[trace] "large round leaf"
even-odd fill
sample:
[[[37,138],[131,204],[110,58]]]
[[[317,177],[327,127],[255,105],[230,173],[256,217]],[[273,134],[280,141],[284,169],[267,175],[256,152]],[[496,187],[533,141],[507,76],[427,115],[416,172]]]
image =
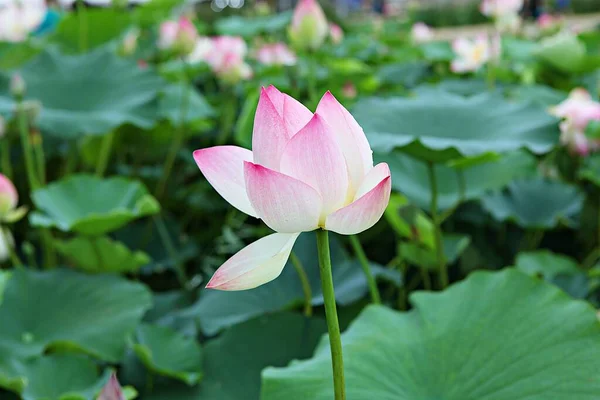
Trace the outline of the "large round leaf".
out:
[[[199,345],[194,338],[187,338],[168,327],[148,324],[142,324],[137,331],[137,342],[133,348],[135,352],[147,368],[156,373],[178,379],[190,385],[197,383],[202,376],[202,353]]]
[[[39,121],[41,131],[63,138],[75,138],[82,134],[104,134],[126,122],[143,127],[151,127],[157,117],[149,104],[163,87],[164,81],[150,69],[140,69],[134,61],[119,58],[111,48],[103,47],[91,52],[75,56],[63,54],[55,48],[49,48],[27,63],[20,71],[27,85],[26,99],[39,100],[43,106]],[[7,85],[0,82],[0,96],[4,96],[6,102],[10,97]],[[5,114],[12,111],[12,107],[3,107],[0,112]]]
[[[64,231],[70,231],[90,235],[99,235],[115,230],[140,217],[157,213],[160,207],[155,198],[150,195],[142,183],[123,178],[109,178],[105,179],[90,175],[76,175],[61,180],[33,192],[32,199],[38,210],[30,214],[30,221],[33,225],[45,227],[54,227]]]
[[[220,18],[215,25],[218,34],[250,37],[254,37],[262,33],[272,33],[283,30],[289,25],[291,18],[291,12],[285,12],[268,16],[251,17],[232,16],[225,18]]]
[[[506,191],[488,194],[481,198],[483,207],[498,221],[512,220],[522,227],[551,229],[561,223],[568,226],[573,226],[577,224],[575,218],[580,212],[583,205],[584,196],[577,187],[564,183],[537,178],[528,180],[521,180],[509,183]]]
[[[441,400],[596,400],[600,391],[600,326],[593,308],[583,302],[572,300],[559,289],[510,268],[500,272],[476,272],[466,280],[441,293],[420,292],[412,295],[411,300],[415,308],[410,313],[401,313],[379,306],[372,306],[362,313],[343,336],[347,393],[349,399],[407,400]],[[324,338],[312,360],[294,363],[285,369],[269,368],[263,372],[262,400],[330,400],[333,395],[329,346]]]
[[[6,286],[3,302],[0,306],[0,320],[11,322],[0,324],[0,353],[10,357],[0,360],[0,383],[3,373],[2,366],[4,362],[38,356],[49,348],[60,348],[77,349],[106,361],[115,362],[119,361],[123,355],[127,339],[132,333],[151,303],[150,293],[143,285],[129,282],[115,276],[101,275],[87,275],[61,269],[48,272],[36,272],[28,270],[18,270],[14,271]]]
[[[524,151],[517,151],[505,155],[496,161],[474,166],[461,172],[456,169],[443,165],[436,165],[435,169],[438,186],[438,206],[440,210],[449,208],[457,203],[461,195],[461,180],[464,180],[464,200],[477,199],[484,195],[488,190],[497,190],[504,187],[516,178],[532,177],[536,172],[536,158]],[[406,154],[396,151],[388,154],[382,153],[375,153],[374,157],[377,162],[387,162],[393,175],[392,181],[393,189],[402,193],[415,204],[425,209],[430,210],[431,194],[427,164]]]
[[[283,366],[293,359],[301,359],[310,356],[320,337],[326,330],[325,322],[321,319],[315,318],[308,319],[298,314],[286,313],[278,313],[251,320],[233,327],[225,332],[218,338],[208,342],[204,350],[204,366],[205,376],[198,386],[194,388],[171,385],[157,388],[152,394],[143,397],[152,400],[251,400],[258,399],[260,390],[260,373],[266,366]]]
[[[209,290],[203,291],[198,302],[181,314],[196,317],[203,332],[208,335],[212,335],[224,328],[247,320],[256,316],[286,309],[294,305],[302,304],[304,297],[301,283],[297,273],[289,261],[281,275],[270,283],[248,291],[228,292]],[[338,304],[344,305],[349,304],[359,299],[367,293],[368,289],[367,283],[359,263],[349,258],[341,247],[339,242],[332,237],[331,244],[331,251],[333,267],[333,276]],[[318,305],[323,303],[319,272],[317,251],[315,238],[313,234],[304,234],[299,237],[294,247],[294,251],[301,261],[306,272],[312,289],[312,304]],[[388,278],[383,272],[383,268],[373,265],[373,273]],[[396,284],[400,280],[399,276],[395,276]]]
[[[559,139],[557,120],[549,115],[543,108],[529,103],[511,103],[505,100],[498,94],[482,94],[468,98],[436,90],[422,91],[416,98],[369,98],[359,101],[354,108],[354,115],[365,131],[374,151],[385,152],[398,148],[430,161],[442,161],[463,156],[471,156],[489,152],[505,152],[525,148],[537,153],[550,151]]]

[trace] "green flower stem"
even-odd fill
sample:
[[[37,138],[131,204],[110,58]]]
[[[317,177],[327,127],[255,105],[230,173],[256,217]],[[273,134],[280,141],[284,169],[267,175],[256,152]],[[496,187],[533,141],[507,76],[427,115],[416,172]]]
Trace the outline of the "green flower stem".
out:
[[[87,20],[86,7],[83,0],[77,0],[76,7],[78,17],[79,25],[79,49],[82,53],[86,51],[88,46],[88,31]]]
[[[192,92],[191,86],[188,81],[187,68],[184,68],[184,71],[182,81],[182,91],[179,126],[175,133],[173,141],[166,158],[163,167],[163,173],[156,187],[155,195],[159,201],[162,198],[166,189],[167,183],[178,155],[185,140],[185,129],[190,99]]]
[[[172,260],[174,264],[174,269],[179,283],[182,288],[187,289],[188,285],[188,280],[186,274],[185,269],[183,265],[178,258],[176,250],[166,226],[160,214],[153,217],[156,225],[158,233],[163,245],[169,256]]]
[[[380,293],[377,286],[377,283],[373,275],[367,258],[363,248],[359,240],[356,235],[350,235],[350,242],[357,257],[360,263],[368,283],[371,299],[374,304],[381,304],[381,298]]]
[[[328,232],[324,230],[317,230],[316,233],[319,262],[322,287],[329,338],[332,359],[334,390],[334,400],[346,400],[344,377],[343,359],[341,338],[336,306],[333,282],[329,243]]]
[[[290,255],[290,260],[296,271],[301,282],[302,287],[305,299],[304,310],[304,316],[308,317],[312,316],[312,292],[309,280],[306,272],[300,260],[293,251]]]
[[[15,246],[11,246],[10,239],[11,241],[10,233],[6,230],[0,226],[0,236],[2,236],[0,239],[1,240],[5,241],[8,249],[11,262],[13,266],[18,269],[22,268],[23,264],[21,260],[18,256],[14,247]]]
[[[308,53],[307,61],[308,59],[308,79],[307,77],[309,97],[311,103],[316,103],[318,94],[317,93],[317,72],[316,74],[317,66],[315,60],[315,55],[312,51]]]
[[[43,228],[45,229],[40,229],[42,244],[44,248],[44,269],[52,269],[57,267],[57,262],[56,255],[53,244],[54,242],[51,231],[47,228]]]
[[[33,142],[33,148],[38,170],[39,182],[43,187],[46,183],[46,164],[45,166],[46,161],[43,147],[43,143],[41,135],[37,133]]]
[[[1,144],[2,152],[1,156],[2,158],[2,172],[8,179],[12,180],[13,176],[11,160],[10,155],[10,143],[8,139],[9,138],[5,138]]]
[[[419,268],[421,277],[423,284],[424,289],[430,291],[428,290],[432,290],[432,286],[431,279],[429,275],[429,273],[426,268],[425,268],[421,266]]]
[[[232,95],[230,100],[226,102],[223,108],[221,126],[220,131],[217,137],[216,145],[223,145],[227,143],[231,136],[232,131],[236,121],[236,106],[237,100],[235,96],[236,95]]]
[[[17,109],[19,129],[23,153],[28,181],[31,191],[38,189],[40,185],[35,174],[37,170],[34,163],[33,152],[31,144],[26,111],[23,108],[23,103],[19,99]]]
[[[447,267],[445,259],[443,246],[441,224],[441,220],[438,214],[438,192],[437,179],[435,170],[435,166],[433,162],[427,162],[430,183],[431,197],[431,205],[430,212],[432,221],[434,225],[434,234],[437,262],[438,262],[439,280],[440,288],[443,289],[447,287],[449,282]]]
[[[114,132],[109,132],[103,137],[101,145],[100,152],[97,162],[95,172],[96,176],[101,177],[105,174],[111,154],[114,137]]]

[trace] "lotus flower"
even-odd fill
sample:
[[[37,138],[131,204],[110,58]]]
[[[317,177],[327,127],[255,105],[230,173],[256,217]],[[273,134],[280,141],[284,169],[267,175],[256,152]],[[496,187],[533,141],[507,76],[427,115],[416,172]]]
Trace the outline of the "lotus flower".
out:
[[[203,62],[207,60],[209,55],[213,49],[213,42],[210,38],[206,37],[199,37],[196,41],[194,48],[190,54],[188,55],[187,60],[190,63],[194,63]]]
[[[434,35],[433,36],[433,31],[426,23],[418,22],[412,25],[411,32],[411,38],[414,43],[424,43],[432,40]]]
[[[164,22],[160,25],[160,30],[159,34],[158,47],[164,50],[171,50],[180,54],[188,54],[192,52],[195,46],[198,35],[197,31],[193,23],[187,17],[181,17],[176,21],[172,20]]]
[[[11,181],[4,175],[0,173],[0,221],[11,212],[15,209],[18,203],[18,194],[15,187]]]
[[[600,103],[593,100],[590,94],[584,88],[577,88],[572,90],[567,99],[549,110],[551,114],[565,120],[560,124],[561,136],[560,141],[573,152],[583,156],[588,155],[590,151],[597,150],[599,143],[588,140],[585,135],[585,131],[589,123],[595,120],[600,121]]]
[[[126,399],[122,389],[115,374],[113,373],[108,381],[102,390],[97,400],[124,400]]]
[[[244,59],[247,53],[247,48],[246,44],[242,38],[237,36],[219,36],[212,39],[212,49],[207,55],[205,60],[209,65],[215,74],[224,81],[228,83],[235,83],[240,80],[249,78],[252,74],[250,66],[246,63]]]
[[[321,228],[344,234],[356,234],[373,226],[381,217],[388,203],[391,189],[390,169],[384,162],[373,167],[372,151],[362,129],[347,110],[328,91],[322,98],[314,114],[296,100],[271,86],[262,89],[255,117],[251,151],[235,146],[219,146],[194,151],[194,158],[202,173],[220,195],[232,205],[247,214],[261,219],[276,232],[249,245],[233,256],[220,267],[208,283],[207,287],[222,290],[241,290],[250,289],[268,282],[279,276],[300,233]]]
[[[342,42],[344,35],[344,33],[340,26],[336,24],[330,24],[330,35],[331,39],[334,44],[338,44]]]
[[[493,52],[487,37],[483,35],[472,40],[461,38],[455,40],[452,44],[452,48],[457,57],[451,62],[451,70],[456,73],[461,73],[477,71],[491,59]]]
[[[480,5],[480,9],[481,13],[489,17],[496,18],[500,18],[504,17],[508,15],[518,15],[523,6],[523,0],[483,0]]]
[[[274,43],[272,44],[266,44],[259,48],[256,53],[256,58],[261,64],[268,65],[281,65],[288,66],[295,65],[297,61],[296,55],[283,43]]]
[[[324,13],[317,0],[299,0],[294,11],[291,24],[288,31],[292,43],[298,48],[306,50],[316,50],[321,46],[329,33],[328,23]]]
[[[342,92],[345,97],[352,99],[356,97],[357,95],[357,91],[356,87],[352,82],[348,81],[344,85],[342,89]]]
[[[42,22],[46,13],[46,8],[44,0],[31,0],[23,2],[14,0],[10,0],[0,8],[0,42],[4,41],[13,42],[19,42],[25,40],[30,32],[34,31]]]
[[[122,54],[126,56],[129,56],[135,53],[138,44],[138,40],[141,32],[137,29],[132,29],[126,34],[124,38],[120,49]]]

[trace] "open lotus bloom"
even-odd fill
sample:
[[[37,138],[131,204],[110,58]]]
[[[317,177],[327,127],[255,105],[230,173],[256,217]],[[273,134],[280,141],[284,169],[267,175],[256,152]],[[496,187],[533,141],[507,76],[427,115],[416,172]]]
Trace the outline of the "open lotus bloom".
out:
[[[294,10],[291,24],[288,31],[292,43],[298,48],[303,49],[314,50],[320,47],[330,33],[328,23],[325,15],[317,0],[299,0]]]
[[[598,149],[599,143],[589,140],[585,135],[585,131],[588,125],[591,121],[600,120],[600,103],[593,100],[589,92],[582,88],[576,88],[570,93],[568,98],[556,106],[549,109],[551,114],[564,120],[560,125],[561,135],[560,140],[562,144],[566,146],[574,153],[584,156],[590,152]]]
[[[411,38],[414,43],[424,43],[432,40],[434,36],[433,31],[429,26],[422,22],[418,22],[412,25],[411,32]]]
[[[283,43],[275,43],[271,44],[265,44],[256,51],[256,58],[261,64],[268,65],[279,65],[288,66],[295,65],[297,61],[296,55]]]
[[[113,373],[109,380],[103,388],[97,400],[124,400],[126,399],[122,389],[115,374]]]
[[[458,38],[452,44],[452,48],[457,57],[451,62],[451,70],[456,73],[464,73],[477,71],[489,61],[495,52],[492,48],[488,39],[485,35],[480,35],[474,39]]]
[[[187,17],[181,17],[176,21],[173,20],[164,22],[160,25],[158,48],[176,51],[182,54],[190,54],[194,49],[198,35],[197,31],[193,23]]]
[[[206,287],[223,290],[241,290],[253,288],[268,282],[279,276],[300,233],[321,228],[343,234],[356,234],[373,226],[381,217],[389,201],[391,186],[390,170],[384,162],[373,167],[372,151],[362,129],[348,111],[328,92],[323,96],[314,114],[296,100],[272,87],[262,89],[255,117],[252,144],[252,151],[234,146],[218,146],[194,151],[195,161],[206,178],[223,198],[242,212],[261,219],[276,232],[249,245],[226,261],[213,276]]]
[[[250,67],[245,61],[245,57],[247,53],[247,45],[241,37],[235,36],[220,36],[212,38],[211,50],[206,55],[205,60],[209,65],[213,71],[219,78],[228,83],[235,83],[240,80],[247,79],[252,76],[252,71]]]
[[[46,13],[46,6],[44,0],[31,0],[25,1],[9,0],[0,2],[0,42],[4,41],[13,42],[19,42],[25,40],[30,32],[34,31],[42,22]]]

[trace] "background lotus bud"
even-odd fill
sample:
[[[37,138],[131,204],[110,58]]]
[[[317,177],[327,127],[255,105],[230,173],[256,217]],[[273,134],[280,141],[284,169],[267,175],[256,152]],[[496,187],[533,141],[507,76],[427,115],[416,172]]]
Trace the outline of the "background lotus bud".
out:
[[[343,87],[342,90],[343,95],[347,98],[352,99],[356,97],[357,95],[357,90],[355,86],[352,82],[346,82]]]
[[[429,26],[422,22],[418,22],[412,25],[411,32],[411,38],[414,43],[424,43],[432,40],[434,36],[433,31]]]
[[[265,44],[256,51],[256,58],[262,65],[281,65],[288,66],[295,65],[297,61],[296,55],[283,43],[275,43],[273,44]]]
[[[290,39],[295,47],[305,50],[316,50],[321,46],[329,33],[329,29],[326,17],[322,9],[316,0],[299,0],[294,11],[291,24],[288,31]]]
[[[115,374],[113,373],[109,380],[103,388],[97,400],[124,400],[126,399],[122,389]]]
[[[136,52],[137,44],[140,34],[139,30],[135,29],[128,32],[125,36],[122,43],[121,49],[121,53],[126,56],[129,56]]]
[[[182,17],[175,21],[167,21],[161,24],[159,35],[158,47],[165,50],[171,50],[180,54],[190,54],[194,49],[198,35],[197,30],[191,21],[187,17]]]
[[[210,38],[206,37],[199,37],[196,41],[194,48],[187,58],[188,63],[197,63],[206,61],[210,52],[213,50],[213,42]]]
[[[12,211],[15,209],[18,203],[18,194],[15,187],[11,181],[4,175],[0,173],[0,220],[1,220]]]
[[[247,53],[247,45],[241,37],[233,36],[220,36],[212,39],[212,50],[206,55],[206,61],[217,76],[225,82],[231,84],[236,83],[241,80],[249,78],[252,74],[251,68],[244,60]]]
[[[14,73],[11,78],[10,85],[10,91],[13,96],[17,98],[21,98],[25,95],[26,89],[26,84],[23,78],[20,73]]]
[[[342,42],[344,35],[344,33],[340,26],[336,24],[330,24],[330,35],[331,39],[334,44],[338,44]]]

